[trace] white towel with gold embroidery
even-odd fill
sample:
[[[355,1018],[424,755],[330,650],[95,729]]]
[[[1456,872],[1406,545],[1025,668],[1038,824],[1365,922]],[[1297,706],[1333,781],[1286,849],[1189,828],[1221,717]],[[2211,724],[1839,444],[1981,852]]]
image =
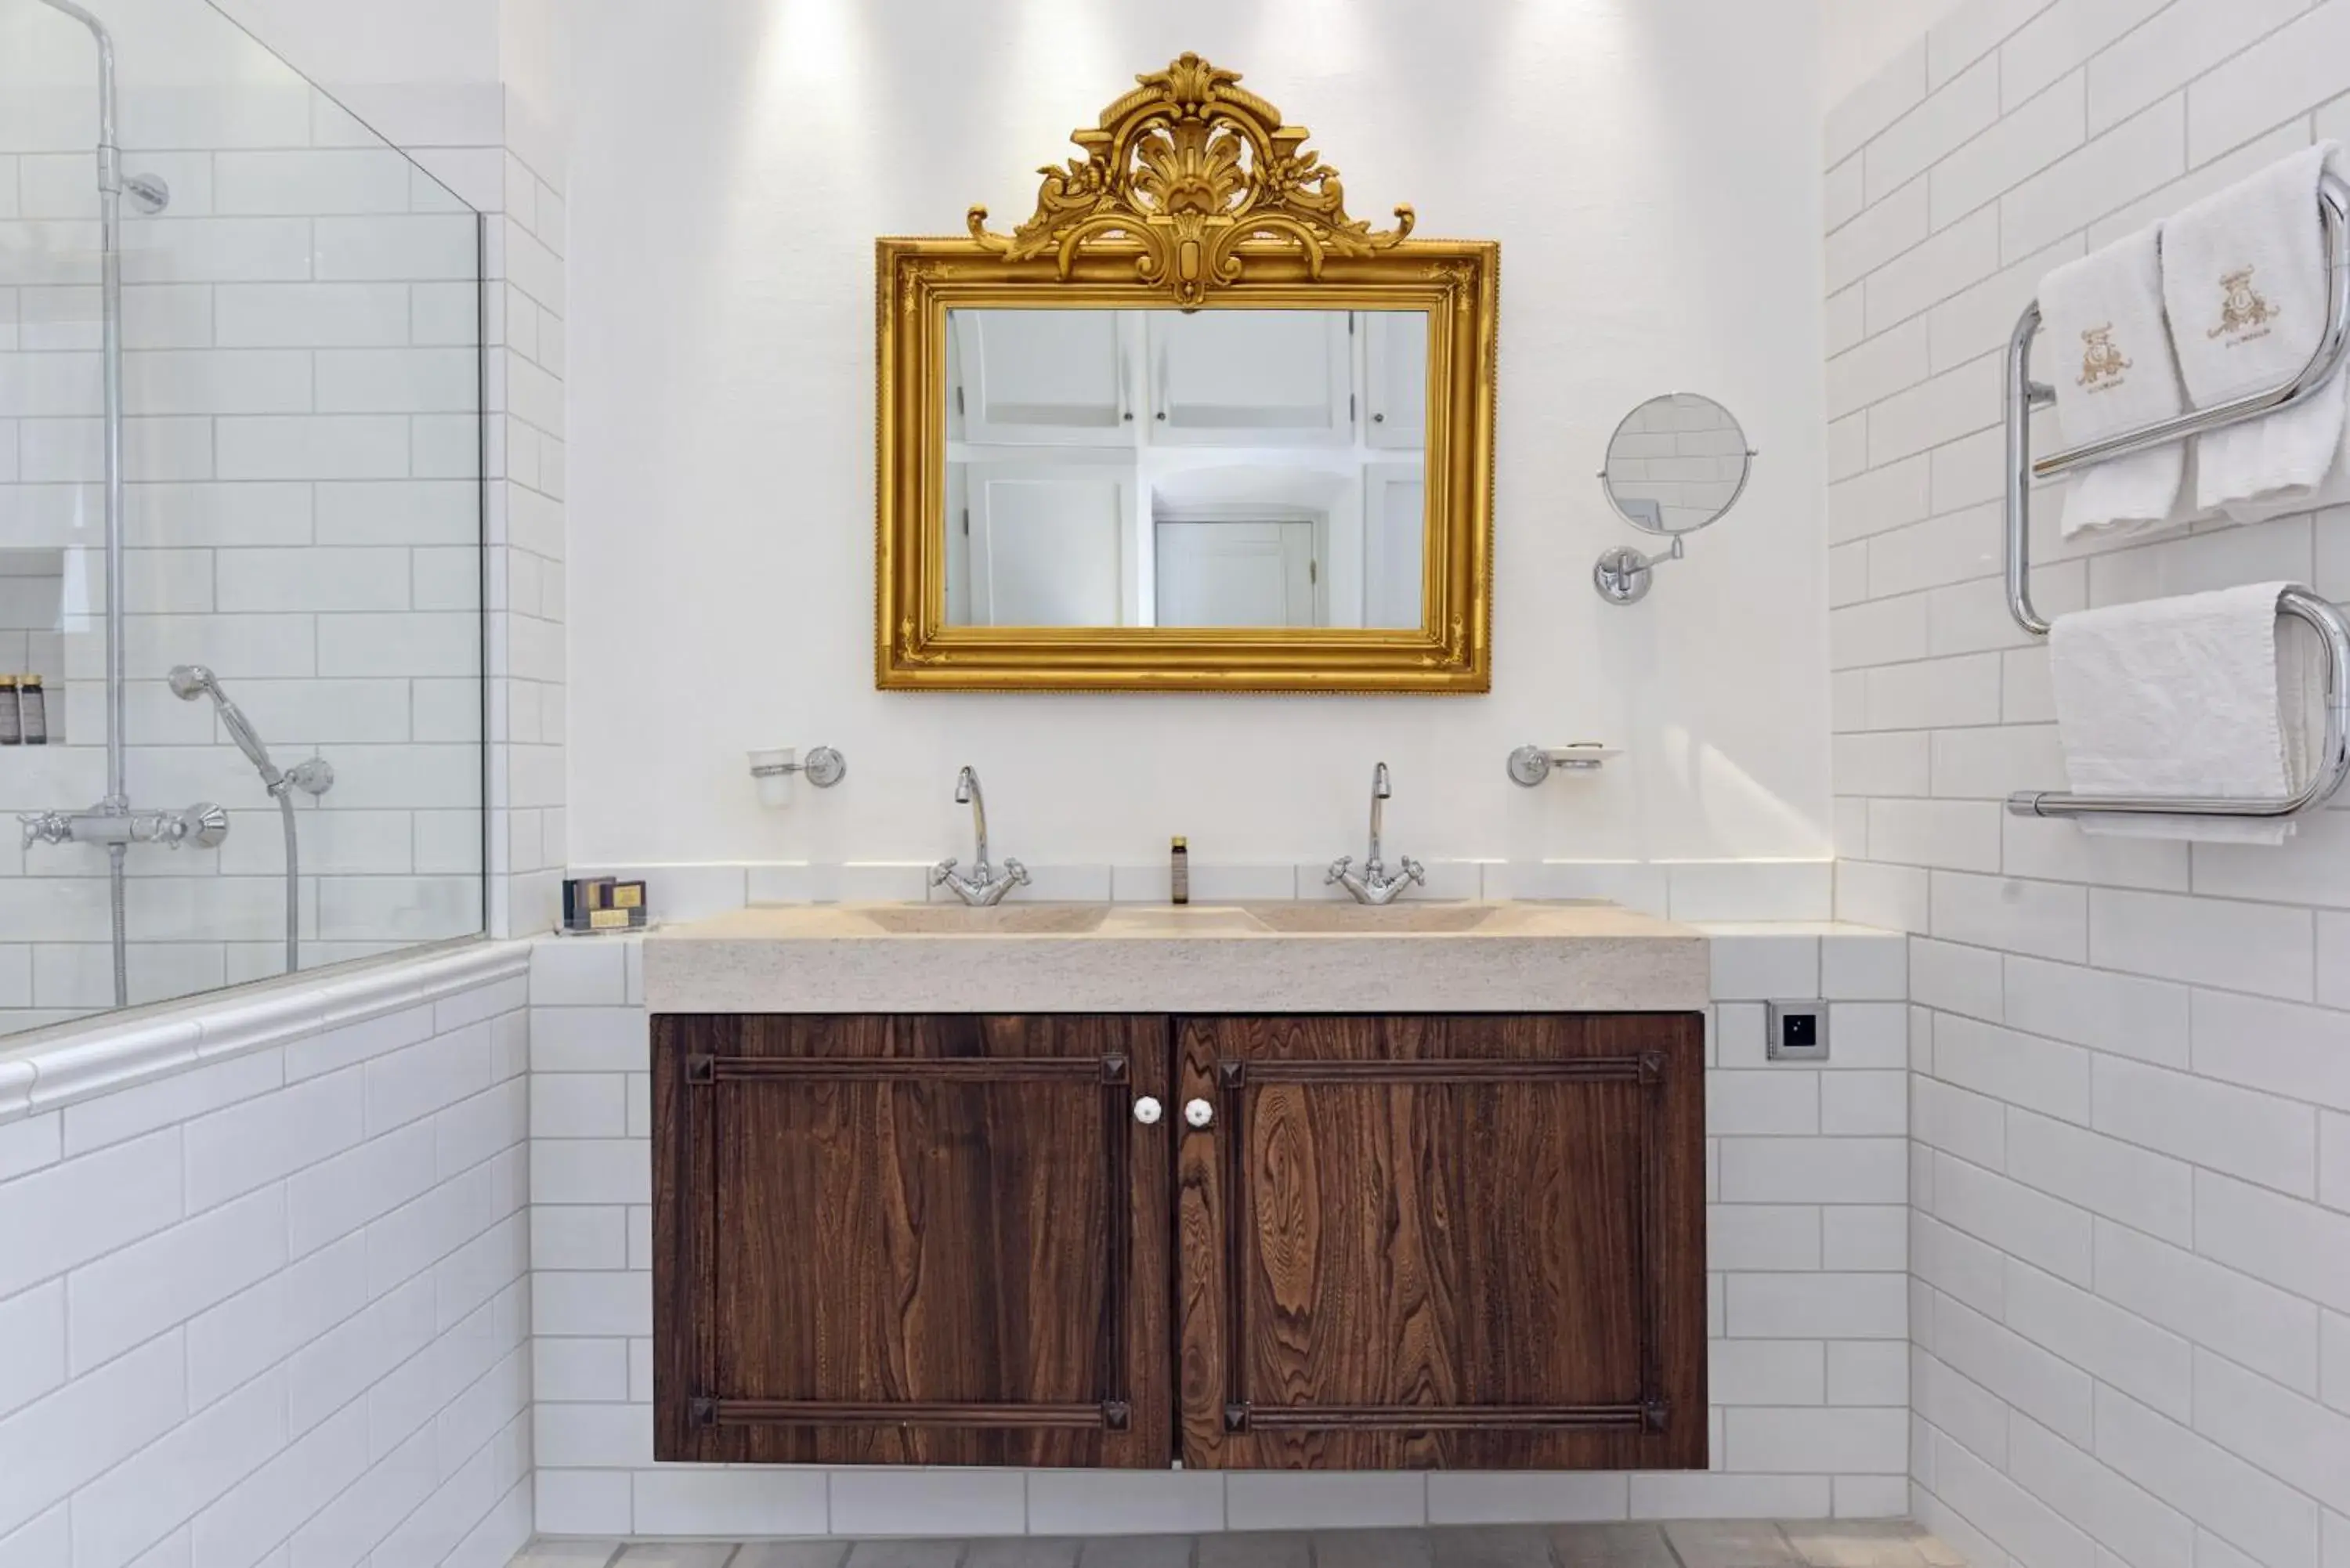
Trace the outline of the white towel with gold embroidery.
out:
[[[2178,363],[2192,406],[2205,408],[2293,380],[2317,350],[2328,321],[2329,276],[2317,198],[2318,181],[2339,150],[2329,140],[2294,155],[2184,210],[2162,225],[2163,287]],[[2338,375],[2316,394],[2288,410],[2197,437],[2199,504],[2249,522],[2312,505],[2343,452],[2346,403],[2344,379]]]
[[[2184,395],[2164,314],[2158,232],[2150,227],[2049,274],[2039,286],[2044,366],[2038,373],[2054,383],[2063,441],[2069,448],[2160,421],[2184,410]],[[2170,521],[2183,484],[2184,448],[2175,441],[2077,471],[2065,490],[2061,532],[2067,538],[2092,529],[2132,534]]]

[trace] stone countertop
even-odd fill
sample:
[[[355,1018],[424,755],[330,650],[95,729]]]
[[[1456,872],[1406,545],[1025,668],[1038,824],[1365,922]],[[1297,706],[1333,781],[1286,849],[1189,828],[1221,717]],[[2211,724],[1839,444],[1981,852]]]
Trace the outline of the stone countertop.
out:
[[[644,940],[645,1001],[652,1012],[1333,1012],[1695,1011],[1709,1004],[1711,969],[1706,934],[1603,902],[1457,904],[1404,901],[1381,910],[1336,902],[1189,906],[1009,903],[989,911],[946,905],[825,905],[756,907],[651,933]]]

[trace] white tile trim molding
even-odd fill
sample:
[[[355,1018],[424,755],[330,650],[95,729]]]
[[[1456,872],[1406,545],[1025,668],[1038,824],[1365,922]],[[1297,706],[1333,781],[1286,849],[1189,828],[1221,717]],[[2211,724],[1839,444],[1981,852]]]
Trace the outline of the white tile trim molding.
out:
[[[508,979],[515,983],[519,1003],[526,990],[530,944],[473,938],[446,950],[393,957],[324,979],[314,975],[224,997],[217,993],[160,1008],[147,1016],[104,1015],[28,1037],[0,1056],[0,1125],[336,1027],[362,1022]]]

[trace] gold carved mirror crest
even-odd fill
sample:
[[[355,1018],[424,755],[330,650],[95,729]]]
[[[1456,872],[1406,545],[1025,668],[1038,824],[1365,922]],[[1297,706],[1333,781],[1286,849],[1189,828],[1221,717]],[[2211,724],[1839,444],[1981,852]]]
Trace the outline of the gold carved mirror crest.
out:
[[[877,679],[884,689],[1478,691],[1489,691],[1492,436],[1498,248],[1493,243],[1413,239],[1410,207],[1381,231],[1348,215],[1339,173],[1234,72],[1185,54],[1072,133],[1081,155],[1045,169],[1034,214],[1005,235],[972,207],[966,237],[879,241]]]

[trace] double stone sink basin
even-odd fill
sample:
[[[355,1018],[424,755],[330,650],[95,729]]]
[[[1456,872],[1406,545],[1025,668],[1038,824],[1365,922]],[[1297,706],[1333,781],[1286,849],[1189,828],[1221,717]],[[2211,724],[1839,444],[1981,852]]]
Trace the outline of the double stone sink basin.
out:
[[[1446,902],[1405,900],[1378,908],[1335,900],[1180,906],[1009,901],[989,909],[947,904],[764,905],[651,933],[643,950],[647,1002],[654,1012],[1265,1012],[1679,1011],[1706,1005],[1710,959],[1703,935],[1604,902]]]
[[[1220,906],[1127,906],[1076,903],[1003,904],[986,909],[945,904],[846,906],[840,911],[848,918],[865,920],[888,935],[1084,935],[1099,931],[1108,935],[1286,933],[1304,934],[1465,932],[1480,927],[1506,909],[1534,907],[1463,903],[1399,903],[1378,908],[1333,901]]]

